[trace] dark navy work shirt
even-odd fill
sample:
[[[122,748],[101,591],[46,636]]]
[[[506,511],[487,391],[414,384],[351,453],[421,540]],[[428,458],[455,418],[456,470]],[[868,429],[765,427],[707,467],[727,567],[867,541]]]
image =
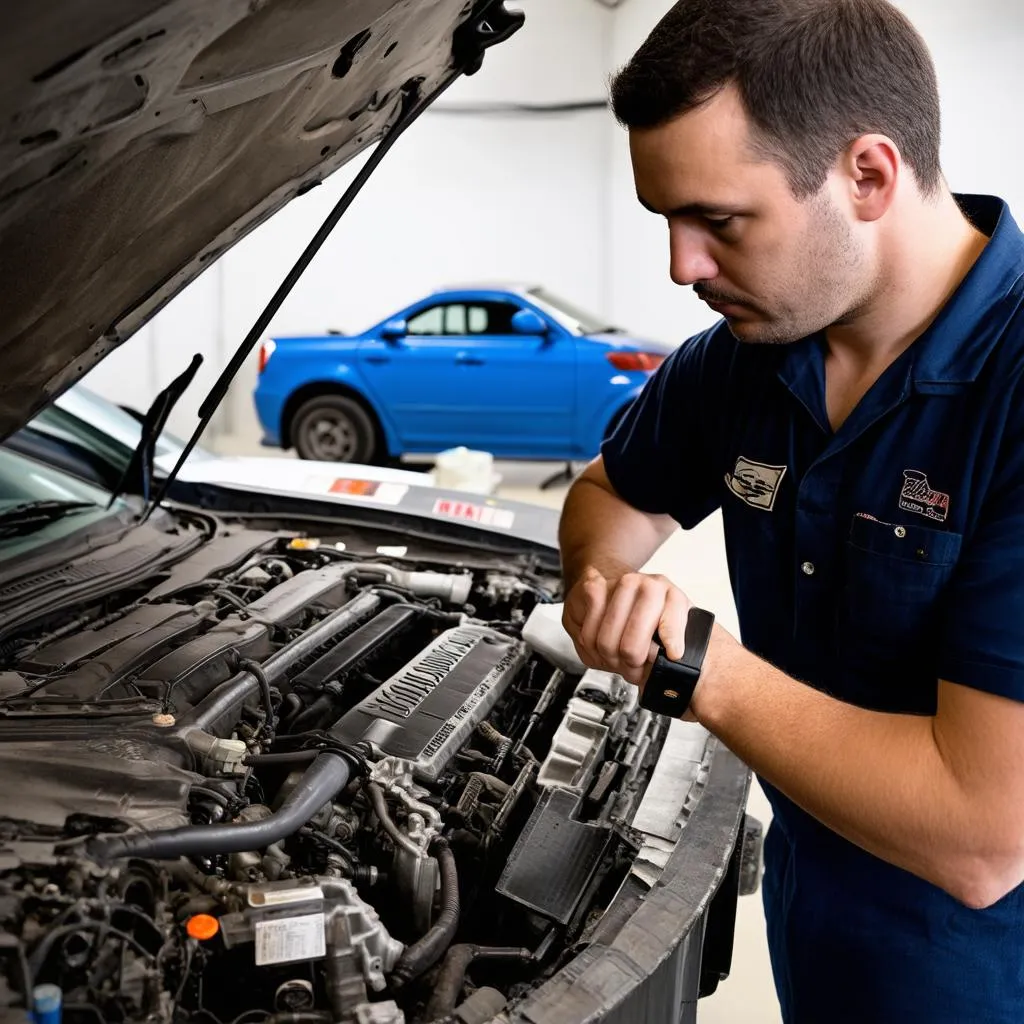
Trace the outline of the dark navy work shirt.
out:
[[[1024,238],[1004,203],[992,197],[959,196],[963,210],[990,240],[975,266],[932,325],[888,368],[836,432],[826,415],[823,335],[788,345],[740,344],[723,323],[686,343],[664,363],[602,451],[608,476],[623,498],[642,511],[670,515],[688,529],[721,508],[730,574],[744,646],[793,676],[844,701],[883,712],[934,715],[939,678],[1024,701]],[[766,785],[775,816],[766,845],[765,901],[776,981],[787,1022],[1024,1021],[1024,889],[986,911],[970,911],[937,888],[852,846]],[[866,749],[855,754],[864,760],[883,753]]]

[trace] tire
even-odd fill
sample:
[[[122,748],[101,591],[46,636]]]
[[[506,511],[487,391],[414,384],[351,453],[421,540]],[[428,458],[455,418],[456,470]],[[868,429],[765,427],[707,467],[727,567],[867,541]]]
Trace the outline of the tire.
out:
[[[299,407],[292,422],[291,435],[297,454],[303,459],[324,461],[370,463],[376,458],[378,445],[375,425],[370,415],[359,403],[345,396],[328,394],[309,399]]]

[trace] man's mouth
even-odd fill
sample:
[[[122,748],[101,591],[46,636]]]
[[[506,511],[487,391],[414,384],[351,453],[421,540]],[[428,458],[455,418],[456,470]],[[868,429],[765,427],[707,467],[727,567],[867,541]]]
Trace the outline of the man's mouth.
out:
[[[740,302],[730,298],[714,296],[698,293],[698,297],[703,301],[712,309],[722,315],[726,316],[739,314],[745,312],[749,312],[750,308],[747,304]]]
[[[700,288],[694,288],[695,292],[698,298],[711,306],[720,307],[749,308],[748,304],[732,296]]]

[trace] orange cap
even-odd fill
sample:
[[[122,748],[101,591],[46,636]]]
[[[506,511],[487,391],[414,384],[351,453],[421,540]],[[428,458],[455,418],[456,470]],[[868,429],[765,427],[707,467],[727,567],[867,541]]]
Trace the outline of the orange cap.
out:
[[[198,914],[189,918],[186,927],[187,933],[191,938],[199,940],[209,940],[216,936],[219,930],[219,922],[217,918],[207,914]]]

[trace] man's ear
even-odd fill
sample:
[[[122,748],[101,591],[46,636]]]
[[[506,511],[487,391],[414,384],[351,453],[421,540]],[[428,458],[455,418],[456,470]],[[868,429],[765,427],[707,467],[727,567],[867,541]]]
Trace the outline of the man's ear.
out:
[[[859,136],[848,148],[840,159],[839,170],[849,190],[848,200],[856,217],[864,222],[877,221],[888,211],[895,199],[897,186],[903,169],[902,157],[895,143],[884,135],[875,134]]]

